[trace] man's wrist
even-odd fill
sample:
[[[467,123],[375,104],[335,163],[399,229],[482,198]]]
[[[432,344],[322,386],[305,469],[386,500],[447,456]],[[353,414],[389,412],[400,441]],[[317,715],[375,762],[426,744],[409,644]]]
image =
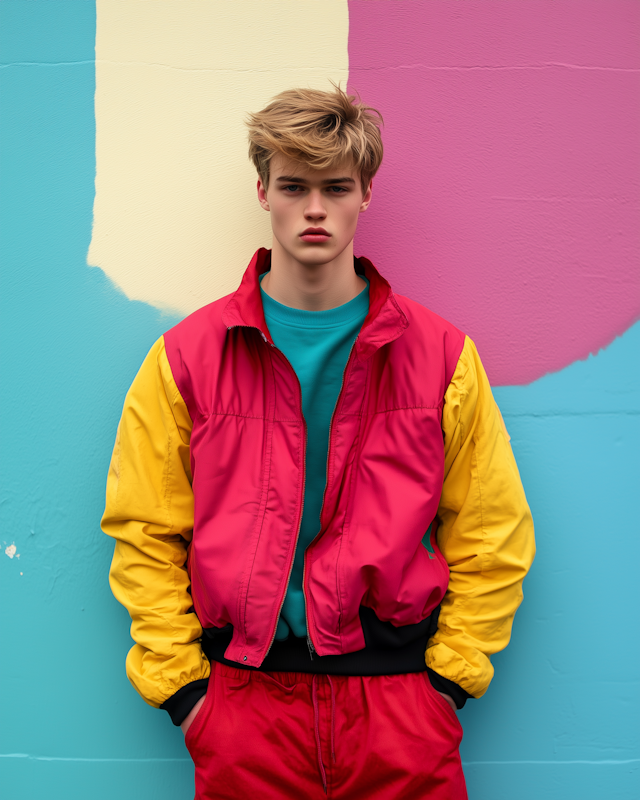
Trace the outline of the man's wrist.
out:
[[[184,735],[186,736],[187,732],[198,714],[201,708],[205,701],[206,697],[202,696],[196,703],[191,710],[187,716],[183,721],[180,726]]]
[[[433,688],[441,694],[449,696],[453,701],[457,709],[461,709],[465,704],[467,699],[473,697],[454,682],[442,676],[427,666],[428,676]]]
[[[168,712],[174,725],[179,726],[184,721],[198,701],[206,694],[208,685],[208,678],[194,681],[184,686],[162,704],[160,708]]]

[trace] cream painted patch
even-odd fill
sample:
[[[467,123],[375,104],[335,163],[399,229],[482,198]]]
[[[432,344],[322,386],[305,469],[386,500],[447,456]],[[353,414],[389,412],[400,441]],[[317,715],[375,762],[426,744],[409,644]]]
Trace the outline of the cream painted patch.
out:
[[[247,138],[243,120],[248,112],[260,109],[278,91],[296,86],[330,88],[329,78],[346,85],[348,74],[348,9],[346,0],[245,0],[236,3],[225,0],[125,0],[97,0],[96,69],[96,147],[97,169],[93,232],[87,263],[101,268],[132,299],[143,300],[160,307],[187,313],[234,290],[254,250],[272,241],[268,214],[258,206],[255,191],[256,173],[247,156]]]
[[[17,549],[15,544],[11,544],[5,548],[5,553],[8,557],[12,559],[17,555],[18,559],[20,555],[16,553]]]

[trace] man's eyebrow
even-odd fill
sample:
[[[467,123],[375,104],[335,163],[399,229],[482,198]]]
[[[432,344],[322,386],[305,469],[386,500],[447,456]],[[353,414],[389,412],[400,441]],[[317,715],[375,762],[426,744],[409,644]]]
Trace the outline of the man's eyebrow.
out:
[[[355,180],[350,177],[340,177],[336,178],[332,178],[322,181],[322,185],[332,185],[342,183],[348,183],[355,184]],[[275,182],[307,184],[307,180],[303,178],[294,176],[279,176]]]

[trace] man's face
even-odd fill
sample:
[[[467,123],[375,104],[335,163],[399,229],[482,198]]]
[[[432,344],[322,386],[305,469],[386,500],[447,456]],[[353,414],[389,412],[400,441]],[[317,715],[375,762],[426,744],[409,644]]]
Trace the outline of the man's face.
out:
[[[268,190],[264,188],[262,181],[258,180],[258,198],[262,207],[270,212],[275,248],[277,243],[288,255],[304,265],[313,266],[324,264],[338,257],[351,243],[355,235],[359,214],[367,208],[371,199],[371,184],[363,196],[360,175],[351,167],[331,167],[324,170],[311,170],[304,165],[277,155],[271,160]]]

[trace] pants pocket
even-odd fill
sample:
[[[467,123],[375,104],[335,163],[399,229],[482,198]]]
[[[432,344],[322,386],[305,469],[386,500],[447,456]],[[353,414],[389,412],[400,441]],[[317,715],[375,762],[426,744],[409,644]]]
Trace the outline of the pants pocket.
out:
[[[443,717],[455,726],[456,730],[460,732],[460,738],[462,735],[462,727],[457,714],[449,704],[447,700],[433,687],[426,671],[424,677],[425,686],[427,693],[432,699],[434,704],[440,711]]]
[[[193,748],[197,746],[197,741],[207,723],[213,698],[213,685],[214,677],[212,672],[210,676],[204,702],[200,708],[185,735],[185,744],[193,758]]]

